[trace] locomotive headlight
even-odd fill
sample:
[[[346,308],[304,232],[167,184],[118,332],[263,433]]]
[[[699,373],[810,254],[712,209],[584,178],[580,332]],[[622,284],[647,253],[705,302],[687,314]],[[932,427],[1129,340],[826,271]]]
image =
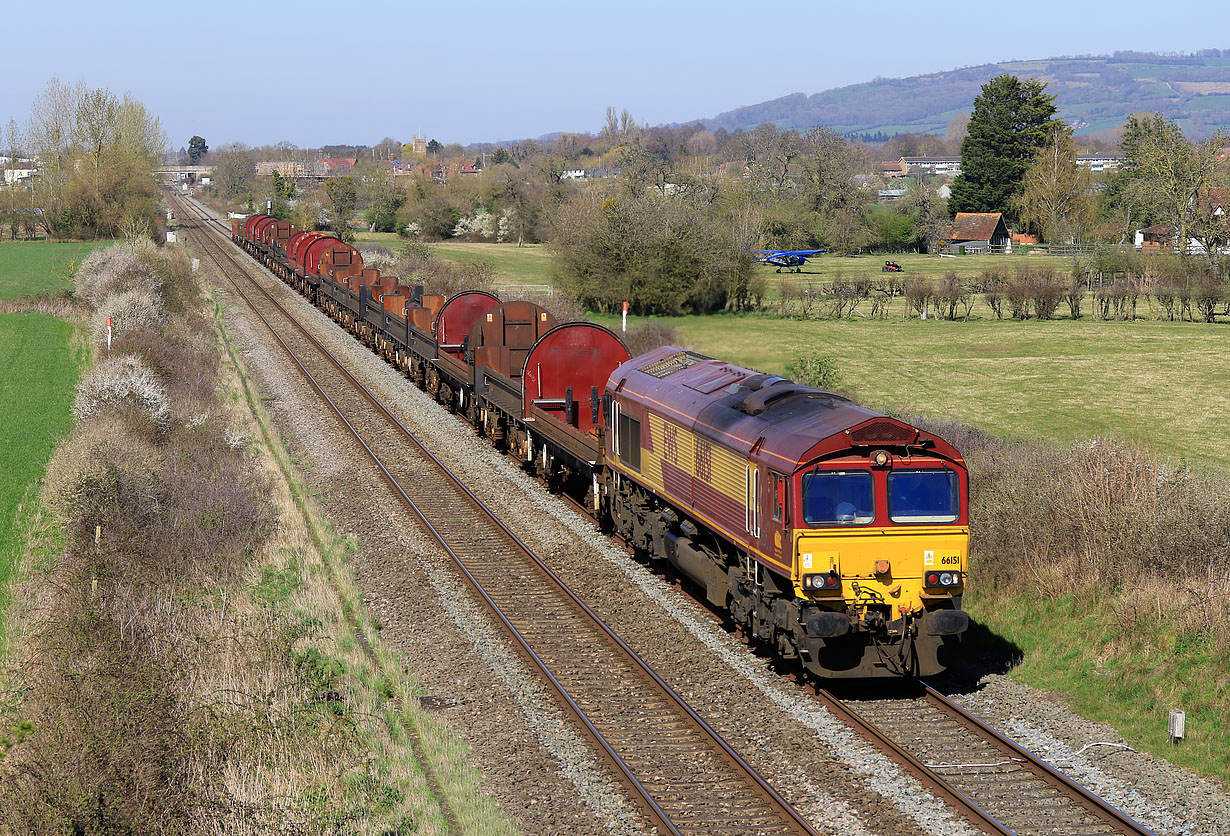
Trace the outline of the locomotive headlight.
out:
[[[840,578],[834,573],[824,573],[820,574],[808,574],[803,576],[802,583],[804,589],[815,591],[834,591],[840,588]]]
[[[927,587],[935,587],[950,588],[960,586],[962,582],[962,576],[960,572],[928,572],[925,576],[924,580]]]
[[[885,450],[875,450],[871,456],[871,461],[874,467],[887,467],[891,461],[891,454]]]

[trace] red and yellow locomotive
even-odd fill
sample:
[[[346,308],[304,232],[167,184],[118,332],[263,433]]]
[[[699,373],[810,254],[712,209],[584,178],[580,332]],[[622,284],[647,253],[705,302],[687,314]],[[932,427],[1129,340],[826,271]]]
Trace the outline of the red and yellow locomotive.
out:
[[[959,453],[942,439],[828,393],[674,348],[664,347],[630,360],[610,375],[604,399],[610,429],[606,444],[609,509],[617,529],[628,541],[703,587],[710,603],[726,607],[747,632],[820,677],[867,677],[887,674],[932,675],[945,668],[947,649],[957,646],[969,619],[960,608],[968,552],[967,472]]]

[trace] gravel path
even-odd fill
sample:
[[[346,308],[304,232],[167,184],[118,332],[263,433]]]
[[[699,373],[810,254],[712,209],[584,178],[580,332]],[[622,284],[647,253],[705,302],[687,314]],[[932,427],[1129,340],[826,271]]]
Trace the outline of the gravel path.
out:
[[[840,724],[801,689],[725,632],[709,611],[636,562],[565,503],[550,495],[460,422],[287,289],[304,321],[318,323],[323,340],[415,432],[511,524],[593,607],[823,833],[956,835],[974,832],[920,786]],[[383,625],[382,634],[426,684],[424,702],[472,747],[472,764],[486,774],[492,795],[528,834],[637,833],[647,826],[501,636],[442,556],[428,544],[319,407],[311,390],[223,288],[231,331],[245,347],[259,388],[338,531],[359,538],[355,567],[369,607]],[[1123,808],[1166,834],[1229,834],[1227,795],[1169,764],[1124,750],[1099,747],[1076,756],[1080,777]],[[1052,700],[1002,677],[989,677],[965,700],[979,715],[1040,750],[1066,755],[1093,740],[1110,740],[1114,733],[1062,711]]]

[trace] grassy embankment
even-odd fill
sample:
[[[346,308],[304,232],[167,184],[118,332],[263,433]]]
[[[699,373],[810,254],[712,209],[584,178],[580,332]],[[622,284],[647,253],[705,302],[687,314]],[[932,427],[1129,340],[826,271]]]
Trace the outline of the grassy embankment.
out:
[[[8,598],[8,580],[25,545],[22,534],[38,502],[30,488],[39,478],[58,437],[72,424],[69,406],[84,360],[83,347],[74,340],[75,325],[50,316],[24,313],[0,313],[0,651],[3,647],[3,620]],[[53,293],[71,289],[72,266],[92,250],[109,242],[63,243],[33,242],[0,242],[0,301],[17,308],[16,300],[39,293]]]
[[[884,320],[801,321],[754,315],[694,317],[663,320],[676,329],[681,343],[704,353],[778,374],[800,353],[814,350],[838,358],[842,386],[862,402],[896,412],[941,415],[1019,441],[1052,444],[1109,435],[1135,443],[1224,479],[1230,471],[1230,454],[1220,443],[1222,418],[1230,409],[1230,396],[1222,382],[1225,325],[1169,322],[999,321],[979,302],[970,323],[901,318],[905,303],[897,299],[894,313]],[[1212,636],[1185,626],[1172,610],[1143,610],[1124,587],[1072,591],[1081,581],[995,594],[977,588],[977,567],[966,605],[991,636],[1018,648],[1022,658],[1011,675],[1031,684],[1061,692],[1081,714],[1114,725],[1135,745],[1222,780],[1230,782],[1230,735],[1221,722],[1230,703],[1230,655]],[[549,282],[549,260],[507,245],[432,245],[441,258],[491,258],[502,281]],[[1065,273],[1071,262],[1058,257],[1015,255],[943,259],[914,256],[893,257],[910,274],[939,278],[951,269],[966,277],[988,269],[1012,270],[1017,264],[1044,265]],[[884,257],[824,258],[811,262],[802,274],[775,274],[771,268],[760,268],[768,281],[828,281],[878,275]],[[1189,740],[1180,748],[1166,742],[1166,713],[1173,706],[1188,711]],[[1223,562],[1210,567],[1208,583],[1196,593],[1216,599],[1230,570]],[[595,317],[618,329],[618,317]],[[1154,556],[1163,568],[1168,556]]]
[[[346,564],[354,545],[332,534],[262,412],[235,346],[215,332],[182,250],[147,247],[138,258],[118,248],[79,274],[79,293],[95,310],[88,339],[96,354],[102,347],[101,316],[115,312],[123,324],[111,356],[95,365],[76,394],[79,421],[55,451],[41,495],[54,514],[41,514],[31,527],[34,554],[13,581],[8,656],[0,670],[0,794],[13,802],[0,808],[0,833],[125,832],[177,833],[268,832],[476,833],[503,836],[516,830],[481,791],[462,748],[416,701],[416,684],[382,643]]]

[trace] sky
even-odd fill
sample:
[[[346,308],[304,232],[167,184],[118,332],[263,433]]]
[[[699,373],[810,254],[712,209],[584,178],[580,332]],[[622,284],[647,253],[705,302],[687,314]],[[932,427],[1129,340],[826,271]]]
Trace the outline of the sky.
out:
[[[223,4],[66,0],[41,10],[30,8],[19,17],[28,31],[7,30],[1,63],[0,125],[26,122],[32,102],[52,77],[132,95],[159,116],[174,148],[199,133],[213,149],[235,141],[255,145],[287,141],[304,148],[340,143],[372,145],[388,135],[404,141],[415,135],[464,144],[534,138],[557,131],[598,133],[609,104],[650,125],[691,121],[796,92],[811,93],[881,77],[902,77],[1000,61],[1133,50],[1184,52],[1230,46],[1215,40],[1224,29],[1199,25],[1223,19],[1224,3],[1174,0],[1160,13],[1156,4],[1130,0],[1078,4],[1045,0],[1020,5],[976,2],[798,2],[783,0],[688,2],[629,0],[619,3],[472,0],[466,4],[269,2]]]

